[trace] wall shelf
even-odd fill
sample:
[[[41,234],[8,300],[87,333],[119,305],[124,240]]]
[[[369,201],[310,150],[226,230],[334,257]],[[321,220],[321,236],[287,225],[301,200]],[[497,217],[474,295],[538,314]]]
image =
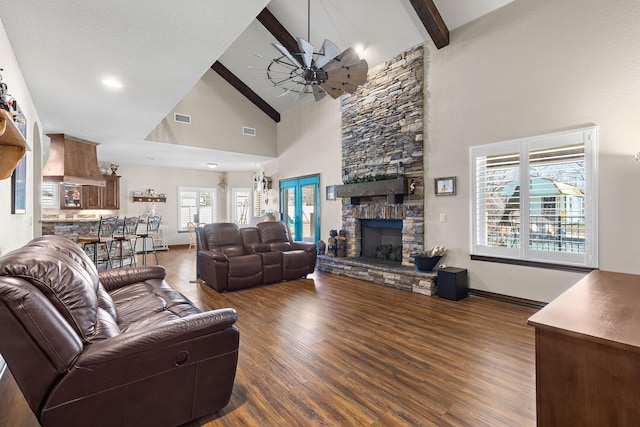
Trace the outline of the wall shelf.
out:
[[[25,154],[27,147],[26,141],[16,126],[10,113],[2,109],[0,112],[0,179],[5,179],[11,176],[18,162]]]
[[[166,197],[146,196],[134,196],[133,199],[134,202],[157,202],[166,203]]]

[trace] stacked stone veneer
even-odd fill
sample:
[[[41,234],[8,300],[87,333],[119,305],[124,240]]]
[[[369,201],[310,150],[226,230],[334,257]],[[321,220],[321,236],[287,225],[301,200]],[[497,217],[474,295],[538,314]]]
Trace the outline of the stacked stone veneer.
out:
[[[371,70],[367,82],[352,95],[342,99],[342,171],[345,179],[384,174],[397,174],[416,181],[417,185],[414,194],[404,196],[402,203],[388,204],[386,197],[361,198],[359,205],[343,204],[342,211],[343,228],[347,233],[347,257],[357,257],[360,253],[360,219],[388,219],[403,220],[402,240],[403,244],[403,265],[413,265],[410,253],[423,249],[424,223],[424,94],[423,86],[424,76],[424,51],[422,46],[418,46]]]
[[[342,96],[342,171],[345,182],[350,179],[384,174],[399,175],[417,182],[414,194],[404,196],[401,203],[388,203],[386,196],[360,197],[358,205],[348,205],[343,200],[342,213],[342,227],[347,233],[347,259],[342,261],[338,258],[319,261],[319,270],[326,271],[369,280],[398,288],[432,295],[434,288],[434,278],[423,273],[407,274],[406,268],[414,265],[410,253],[424,249],[424,87],[424,51],[422,46],[418,46],[371,70],[368,76],[368,81],[353,94]],[[368,266],[352,259],[360,256],[361,231],[360,219],[390,219],[403,221],[402,237],[403,251],[403,264],[394,271],[393,267]]]

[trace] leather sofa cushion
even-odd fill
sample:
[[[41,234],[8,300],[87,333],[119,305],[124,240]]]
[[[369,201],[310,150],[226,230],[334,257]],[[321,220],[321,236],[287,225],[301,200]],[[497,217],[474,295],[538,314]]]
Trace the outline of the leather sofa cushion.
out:
[[[206,232],[208,243],[208,249],[222,252],[225,256],[235,256],[244,255],[245,253],[242,237],[239,229],[237,225],[232,223],[212,223],[214,224],[209,224],[204,227]]]
[[[91,282],[95,284],[99,281],[96,266],[83,249],[77,244],[67,239],[60,239],[53,235],[46,235],[35,239],[28,243],[28,246],[34,246],[50,248],[62,253],[70,257],[89,273],[91,278]]]
[[[256,226],[260,234],[261,241],[264,243],[287,242],[290,241],[287,229],[281,222],[274,222],[268,221],[266,222],[258,223]]]
[[[114,337],[120,334],[121,331],[116,321],[108,312],[101,308],[98,308],[97,317],[96,328],[91,340],[93,342]]]
[[[118,317],[116,308],[113,300],[102,284],[100,282],[98,289],[98,294],[97,292],[98,300],[98,306],[109,314],[110,314],[114,321],[117,321]]]
[[[0,275],[7,276],[16,276],[28,281],[38,288],[51,302],[64,318],[75,330],[84,342],[89,342],[95,331],[98,307],[97,289],[99,283],[96,275],[94,280],[93,274],[70,257],[59,251],[44,251],[40,249],[42,245],[37,243],[32,246],[28,245],[13,251],[4,256],[0,265]]]
[[[229,278],[241,278],[253,276],[262,272],[262,258],[257,254],[251,254],[249,255],[238,256],[232,258],[229,263]]]
[[[196,307],[184,296],[173,289],[161,279],[151,279],[132,284],[115,290],[110,293],[117,308],[118,314],[118,325],[122,332],[126,332],[143,328],[201,312],[201,310]]]

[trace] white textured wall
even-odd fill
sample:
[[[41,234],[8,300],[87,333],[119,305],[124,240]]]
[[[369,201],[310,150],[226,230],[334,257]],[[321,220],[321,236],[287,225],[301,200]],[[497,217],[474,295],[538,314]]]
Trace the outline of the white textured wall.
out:
[[[272,157],[276,156],[276,123],[223,79],[214,71],[208,70],[203,76],[151,133],[147,138],[153,141],[177,144]],[[174,112],[191,115],[192,125],[187,125],[174,122]],[[256,137],[246,136],[242,134],[242,126],[256,128]]]
[[[133,202],[132,196],[135,191],[144,191],[150,188],[154,189],[157,194],[162,193],[166,194],[167,203],[155,203],[156,214],[162,215],[162,222],[168,225],[168,245],[189,244],[189,238],[188,233],[177,233],[178,211],[177,197],[178,187],[186,187],[215,188],[217,192],[217,218],[226,218],[226,189],[221,189],[218,185],[223,174],[218,172],[189,170],[173,168],[157,168],[120,163],[118,172],[121,176],[120,183],[120,207],[119,215],[138,216],[145,215],[151,207],[151,203],[141,202]]]
[[[41,131],[40,120],[6,34],[4,27],[0,20],[0,67],[4,69],[1,73],[10,93],[16,98],[27,120],[27,143],[32,150],[27,152],[27,193],[26,214],[11,215],[11,177],[0,181],[0,255],[23,245],[34,236],[33,228],[39,226],[40,213],[34,214],[34,188],[39,197],[41,180],[40,169],[34,170],[34,160],[40,168],[42,155],[40,143],[42,135],[37,135],[34,145],[34,131]]]
[[[273,188],[277,190],[271,192],[277,206],[277,192],[279,180],[299,177],[309,175],[320,174],[320,205],[321,238],[326,241],[330,229],[341,229],[341,200],[326,201],[325,186],[341,184],[341,125],[340,100],[334,100],[327,97],[319,102],[307,102],[283,114],[282,119],[278,126],[278,159],[264,164],[264,173],[273,178]]]
[[[636,219],[640,212],[640,165],[632,156],[640,148],[640,2],[619,0],[604,2],[596,0],[518,0],[453,32],[450,45],[441,50],[431,49],[427,78],[427,122],[426,179],[429,186],[426,201],[426,244],[439,244],[451,248],[445,263],[469,269],[471,288],[548,302],[576,282],[582,274],[473,261],[469,260],[469,200],[470,194],[468,148],[472,146],[551,132],[592,123],[598,125],[600,133],[599,162],[599,249],[601,269],[621,272],[640,273],[640,222]],[[433,197],[433,177],[458,176],[458,195],[453,197]],[[447,214],[447,223],[439,223],[440,213]]]

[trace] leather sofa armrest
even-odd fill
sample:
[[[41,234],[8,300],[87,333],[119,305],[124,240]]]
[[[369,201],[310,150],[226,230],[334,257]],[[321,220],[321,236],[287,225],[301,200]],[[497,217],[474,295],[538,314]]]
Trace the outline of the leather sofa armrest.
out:
[[[246,244],[245,246],[247,249],[249,253],[262,253],[271,252],[271,245],[267,244],[259,243],[256,243],[252,244]]]
[[[307,252],[311,252],[316,253],[316,246],[314,243],[300,242],[291,242],[291,245],[292,249],[297,250],[303,250]]]
[[[212,259],[213,261],[224,262],[228,262],[229,260],[227,256],[222,253],[217,251],[205,250],[201,250],[199,251],[198,252],[198,256],[206,257]]]
[[[166,274],[164,267],[155,265],[157,266],[131,267],[126,267],[100,271],[98,274],[100,281],[108,292],[133,283],[151,279],[164,279]]]
[[[155,325],[128,333],[124,333],[110,339],[97,342],[85,347],[84,352],[77,358],[76,367],[90,369],[107,361],[112,364],[118,358],[126,358],[130,356],[137,355],[142,351],[152,354],[162,348],[176,343],[185,342],[206,335],[221,331],[230,327],[237,321],[237,311],[232,308],[225,308],[190,315],[179,319],[172,320],[160,325]]]

